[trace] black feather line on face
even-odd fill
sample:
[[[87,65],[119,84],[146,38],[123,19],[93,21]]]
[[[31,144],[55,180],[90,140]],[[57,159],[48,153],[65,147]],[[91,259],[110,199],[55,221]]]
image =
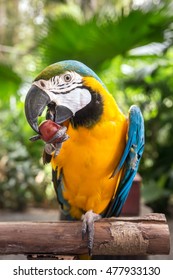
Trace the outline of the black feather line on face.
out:
[[[89,88],[88,88],[91,94],[91,99],[90,103],[80,110],[76,112],[75,116],[71,118],[71,123],[74,128],[76,128],[79,126],[83,126],[89,128],[91,127],[99,121],[103,112],[103,101],[102,96],[98,93],[93,91]]]
[[[71,92],[71,90],[78,88],[83,88],[82,84],[81,83],[81,82],[76,83],[78,82],[75,82],[71,83],[71,84],[67,86],[68,85],[59,86],[58,88],[58,92],[52,91],[52,93],[57,94],[66,94],[70,92]],[[63,92],[61,92],[61,90],[66,89],[67,89],[70,88],[70,90],[67,90]],[[77,86],[72,89],[71,88],[72,85],[76,85]]]

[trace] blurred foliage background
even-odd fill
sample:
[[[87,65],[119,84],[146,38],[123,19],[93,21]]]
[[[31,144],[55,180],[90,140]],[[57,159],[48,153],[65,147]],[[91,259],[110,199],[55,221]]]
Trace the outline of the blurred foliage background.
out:
[[[55,201],[54,193],[51,184],[51,171],[49,166],[43,167],[41,157],[43,146],[41,142],[31,144],[28,139],[34,134],[25,120],[24,111],[24,100],[33,78],[46,66],[57,61],[65,59],[74,59],[82,61],[98,73],[120,106],[127,115],[129,107],[133,104],[139,105],[145,118],[146,136],[146,143],[145,150],[139,171],[143,178],[143,198],[146,204],[150,205],[154,211],[167,213],[173,202],[173,155],[172,151],[173,145],[173,4],[171,0],[123,0],[119,1],[103,0],[66,0],[62,1],[48,0],[0,0],[0,208],[9,208],[15,210],[24,210],[28,205],[43,206],[54,205]]]

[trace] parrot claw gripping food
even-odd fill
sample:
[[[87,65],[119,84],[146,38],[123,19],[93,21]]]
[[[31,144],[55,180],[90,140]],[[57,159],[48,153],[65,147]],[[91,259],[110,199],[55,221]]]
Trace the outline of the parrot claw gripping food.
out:
[[[41,139],[45,142],[45,147],[43,155],[43,161],[45,164],[50,162],[52,167],[52,179],[59,204],[61,205],[62,215],[68,220],[82,220],[82,237],[87,233],[88,238],[88,252],[91,256],[94,243],[94,222],[101,218],[119,216],[130,191],[134,178],[137,172],[144,148],[145,139],[144,134],[144,122],[142,114],[137,105],[131,105],[127,116],[122,112],[113,96],[109,93],[106,87],[99,77],[88,67],[82,63],[74,60],[65,60],[53,64],[45,68],[35,79],[27,94],[25,102],[25,114],[28,122],[32,128],[38,135],[31,138],[32,142]],[[39,125],[37,121],[47,107],[46,121]]]
[[[42,139],[45,143],[46,141],[45,147],[44,149],[46,153],[50,155],[54,152],[54,157],[56,157],[59,153],[62,146],[62,142],[66,141],[69,138],[67,134],[66,133],[67,129],[65,126],[61,126],[51,120],[44,120],[39,126],[39,134],[32,137],[29,139],[33,142],[37,140]]]

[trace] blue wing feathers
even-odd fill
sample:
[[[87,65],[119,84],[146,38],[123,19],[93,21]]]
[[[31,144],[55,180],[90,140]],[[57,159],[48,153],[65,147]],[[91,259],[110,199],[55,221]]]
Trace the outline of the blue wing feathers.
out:
[[[64,189],[62,177],[62,173],[61,171],[60,176],[57,180],[57,171],[52,170],[52,179],[53,183],[57,198],[58,201],[61,206],[62,212],[65,215],[63,216],[67,216],[69,215],[69,211],[70,207],[67,201],[67,200],[64,199],[63,195],[62,191],[63,193],[63,187]]]
[[[142,115],[140,110],[137,106],[133,105],[130,109],[129,114],[129,122],[128,135],[126,147],[123,154],[118,166],[112,175],[113,176],[122,168],[124,168],[123,175],[121,179],[115,196],[110,203],[107,210],[103,215],[107,217],[114,216],[119,216],[119,215],[126,200],[132,185],[133,181],[138,169],[139,164],[144,148],[144,123]]]

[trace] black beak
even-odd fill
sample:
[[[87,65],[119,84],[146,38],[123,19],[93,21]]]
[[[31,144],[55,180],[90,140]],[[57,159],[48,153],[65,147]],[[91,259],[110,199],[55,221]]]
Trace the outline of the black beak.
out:
[[[25,114],[28,122],[32,128],[34,130],[38,133],[39,133],[38,122],[38,116],[41,116],[45,108],[48,104],[52,103],[48,94],[37,87],[38,86],[33,85],[27,94],[25,101]],[[65,106],[61,105],[57,105],[55,104],[54,112],[55,116],[54,117],[54,121],[59,124],[69,119],[73,116],[73,114],[71,110]]]
[[[25,114],[28,122],[32,128],[34,130],[38,133],[39,133],[38,124],[38,116],[41,116],[46,106],[50,103],[50,99],[48,95],[43,91],[36,86],[34,85],[32,85],[32,86],[28,92],[25,101]]]
[[[71,118],[73,115],[72,111],[68,108],[66,106],[60,105],[56,105],[55,108],[55,122],[59,124],[60,124]]]

